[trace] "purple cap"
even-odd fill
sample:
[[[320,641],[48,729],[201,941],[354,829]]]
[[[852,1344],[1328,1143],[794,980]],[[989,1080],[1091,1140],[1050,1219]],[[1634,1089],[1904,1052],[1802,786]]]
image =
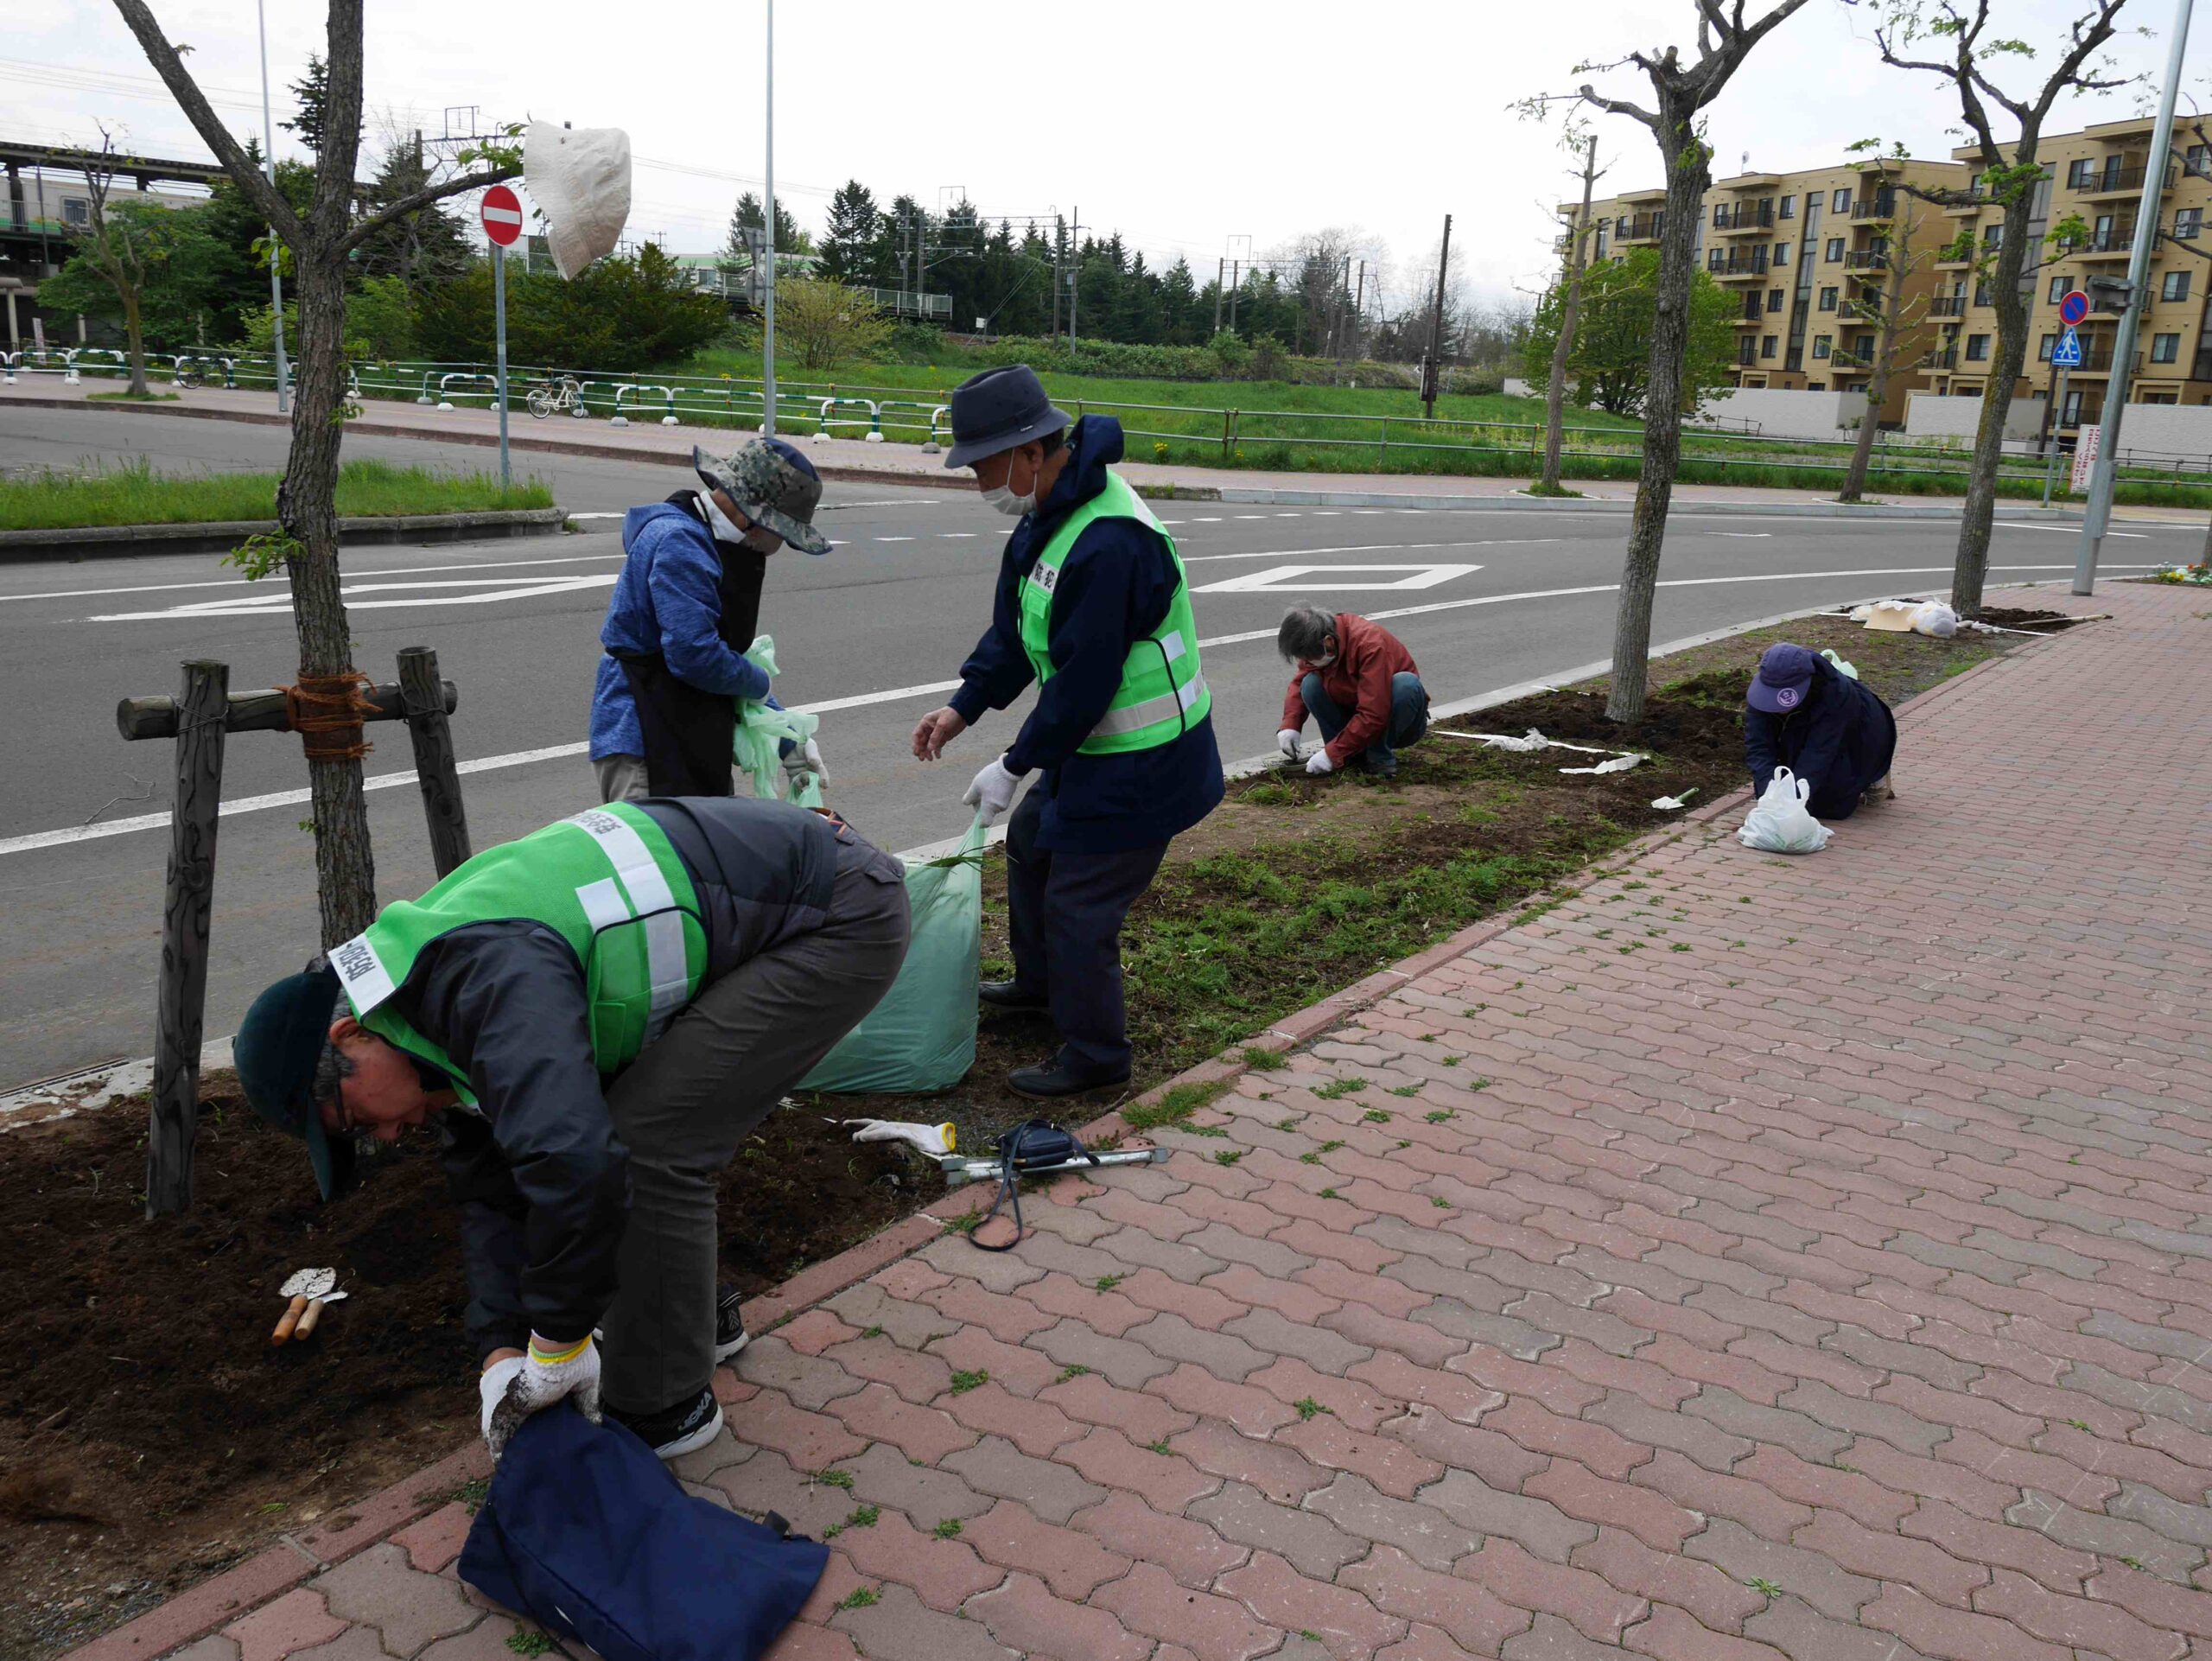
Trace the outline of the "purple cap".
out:
[[[1768,713],[1787,715],[1802,706],[1809,693],[1817,659],[1810,650],[1796,644],[1785,642],[1769,646],[1748,689],[1747,701],[1751,708]]]

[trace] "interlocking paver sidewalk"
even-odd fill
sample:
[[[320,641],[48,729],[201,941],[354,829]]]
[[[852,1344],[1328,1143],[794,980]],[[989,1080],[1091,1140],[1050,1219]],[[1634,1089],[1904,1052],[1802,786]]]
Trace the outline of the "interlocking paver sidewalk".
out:
[[[1717,1661],[2175,1661],[2212,1653],[2212,620],[2189,592],[2114,586],[2087,604],[2115,618],[1986,665],[1904,712],[1895,805],[1850,824],[1819,858],[1760,856],[1733,844],[1734,808],[1640,848],[1542,914],[1467,935],[1289,1023],[1301,1044],[1276,1067],[1238,1072],[1166,1163],[1061,1186],[1033,1203],[1033,1238],[1000,1257],[925,1223],[782,1296],[809,1311],[757,1343],[724,1387],[734,1434],[678,1467],[698,1494],[840,1529],[825,1581],[776,1653],[781,1661],[1026,1656],[1145,1661],[1479,1655],[1561,1661],[1623,1652]],[[493,1657],[514,1628],[452,1581],[462,1513],[449,1506],[332,1565],[263,1580],[102,1639],[101,1660],[186,1649],[196,1661]]]

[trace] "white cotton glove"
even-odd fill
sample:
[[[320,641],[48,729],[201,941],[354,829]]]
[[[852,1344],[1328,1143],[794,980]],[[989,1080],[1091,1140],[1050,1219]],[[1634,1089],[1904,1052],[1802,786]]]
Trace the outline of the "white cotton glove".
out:
[[[853,1140],[857,1142],[899,1141],[907,1142],[926,1155],[938,1157],[954,1151],[957,1128],[950,1122],[931,1124],[872,1119],[849,1119],[841,1123],[861,1127],[854,1132]]]
[[[995,758],[976,773],[963,799],[963,804],[978,808],[982,823],[987,827],[996,823],[1006,813],[1020,786],[1020,778],[1007,770],[1003,757]]]
[[[512,1367],[506,1387],[489,1412],[485,1429],[486,1441],[495,1461],[501,1456],[509,1440],[526,1418],[572,1396],[586,1418],[595,1423],[601,1422],[600,1393],[601,1361],[595,1343],[588,1336],[574,1346],[556,1350],[534,1335],[524,1358],[499,1364],[492,1371]]]
[[[1319,776],[1327,774],[1335,770],[1335,765],[1331,759],[1325,748],[1322,748],[1306,761],[1306,771],[1310,775]]]
[[[801,745],[795,744],[781,759],[785,772],[795,780],[802,773],[812,773],[820,783],[827,785],[830,778],[817,741],[810,737]]]
[[[1285,758],[1294,761],[1300,758],[1300,735],[1299,729],[1285,729],[1278,730],[1277,738],[1279,749]]]
[[[518,1355],[494,1363],[482,1371],[480,1378],[480,1431],[488,1444],[491,1439],[493,1415],[505,1396],[510,1384],[527,1365],[527,1357]]]

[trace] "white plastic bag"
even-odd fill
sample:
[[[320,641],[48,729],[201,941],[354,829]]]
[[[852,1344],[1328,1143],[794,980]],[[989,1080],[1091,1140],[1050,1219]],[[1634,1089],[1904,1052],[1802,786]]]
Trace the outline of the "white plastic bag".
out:
[[[525,138],[524,182],[528,194],[548,221],[548,245],[562,277],[571,279],[594,260],[614,250],[629,214],[632,169],[628,135],[620,129],[572,129],[548,122],[533,122]]]
[[[1812,817],[1807,806],[1812,786],[1786,767],[1777,767],[1768,786],[1750,811],[1737,836],[1745,845],[1759,850],[1785,853],[1808,853],[1821,850],[1834,833]]]
[[[1859,678],[1854,665],[1839,656],[1833,649],[1823,649],[1821,655],[1841,674],[1850,679],[1856,680]]]
[[[1958,615],[1949,605],[1931,599],[1916,608],[1911,615],[1911,627],[1914,631],[1936,638],[1949,638],[1956,633],[1959,625]]]

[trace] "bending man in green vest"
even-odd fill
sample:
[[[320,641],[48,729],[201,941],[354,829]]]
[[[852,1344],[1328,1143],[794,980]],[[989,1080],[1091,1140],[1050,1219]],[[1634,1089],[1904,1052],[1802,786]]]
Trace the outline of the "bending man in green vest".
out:
[[[949,467],[972,466],[986,501],[1019,521],[1004,550],[991,623],[962,670],[962,684],[948,705],[923,718],[912,737],[915,755],[931,760],[988,709],[1005,709],[1034,680],[1038,702],[1008,749],[978,772],[965,798],[992,821],[1005,813],[1025,776],[1037,777],[1007,831],[1009,918],[1014,977],[982,985],[982,1002],[999,1009],[1048,1011],[1064,1042],[1054,1058],[1010,1074],[1013,1088],[1031,1097],[1056,1098],[1126,1082],[1131,1072],[1118,944],[1125,913],[1148,886],[1173,837],[1201,820],[1223,797],[1224,785],[1188,588],[1173,540],[1110,464],[1122,456],[1122,430],[1114,419],[1092,416],[1071,424],[1025,365],[981,372],[953,392]]]
[[[468,860],[418,900],[388,905],[367,930],[260,995],[233,1041],[239,1080],[257,1114],[304,1142],[326,1200],[351,1187],[356,1134],[387,1142],[439,1117],[449,1187],[459,1202],[486,1436],[496,1456],[523,1417],[570,1394],[595,1419],[601,1403],[668,1459],[706,1444],[721,1428],[711,1371],[746,1342],[735,1295],[717,1296],[716,1174],[778,1099],[879,1001],[904,959],[908,923],[902,866],[824,815],[751,798],[658,798],[588,811]]]

